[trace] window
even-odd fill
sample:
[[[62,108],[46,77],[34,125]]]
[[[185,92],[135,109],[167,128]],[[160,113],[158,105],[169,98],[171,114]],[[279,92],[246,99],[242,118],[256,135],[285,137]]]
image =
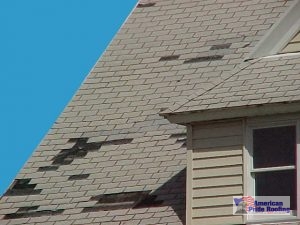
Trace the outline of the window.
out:
[[[255,181],[255,196],[290,196],[290,205],[292,210],[296,210],[296,178],[295,167],[296,133],[296,126],[285,126],[283,127],[277,127],[257,129],[253,129],[253,157],[251,174]]]
[[[297,157],[299,157],[297,146],[299,138],[297,136],[297,127],[296,123],[282,123],[269,126],[267,124],[259,125],[261,124],[250,125],[248,131],[246,148],[249,158],[248,163],[246,166],[247,170],[246,174],[247,182],[246,192],[245,195],[258,196],[290,196],[290,207],[292,211],[290,219],[292,219],[299,215],[298,211],[300,206],[297,202],[297,183],[299,183],[299,179],[297,179]],[[279,218],[279,216],[260,216],[248,215],[247,220],[275,220]]]

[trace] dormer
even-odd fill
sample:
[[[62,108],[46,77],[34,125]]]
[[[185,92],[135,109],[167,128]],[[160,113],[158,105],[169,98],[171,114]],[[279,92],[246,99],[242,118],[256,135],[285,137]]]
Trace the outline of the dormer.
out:
[[[279,20],[275,23],[267,33],[261,40],[247,58],[246,60],[256,59],[256,58],[272,56],[281,54],[294,53],[300,53],[300,46],[299,42],[300,38],[299,31],[300,33],[300,1],[295,1]]]
[[[299,52],[300,54],[300,31],[298,31],[298,32],[286,45],[286,46],[279,52],[283,54],[288,53],[294,53]]]
[[[300,1],[296,0],[269,30],[256,45],[247,58],[234,70],[208,90],[196,93],[181,104],[162,114],[171,122],[186,125],[187,129],[187,225],[194,225],[203,224],[212,225],[252,224],[259,225],[273,224],[280,225],[287,224],[292,225],[299,224],[300,218],[300,98],[296,92],[300,89],[300,29]],[[257,196],[276,196],[273,201],[283,196],[289,199],[286,212],[280,215],[252,214],[247,211]]]

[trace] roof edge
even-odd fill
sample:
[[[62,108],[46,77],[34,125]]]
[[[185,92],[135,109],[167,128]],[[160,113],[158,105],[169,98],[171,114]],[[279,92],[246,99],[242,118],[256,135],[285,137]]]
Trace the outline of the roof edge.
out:
[[[186,112],[172,113],[161,113],[160,115],[172,123],[181,124],[181,125],[190,124],[194,122],[200,122],[218,120],[227,119],[231,119],[245,117],[261,116],[277,114],[291,113],[300,112],[300,101],[290,101],[286,102],[282,102],[265,104],[261,104],[241,106],[236,107],[212,109]]]

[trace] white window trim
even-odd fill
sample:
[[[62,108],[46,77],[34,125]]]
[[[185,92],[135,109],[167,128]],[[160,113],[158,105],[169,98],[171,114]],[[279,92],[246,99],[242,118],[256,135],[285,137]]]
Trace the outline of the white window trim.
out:
[[[245,133],[244,140],[244,193],[245,196],[254,196],[254,178],[251,177],[250,173],[256,171],[258,172],[264,170],[272,170],[272,168],[264,169],[252,169],[252,157],[251,155],[253,147],[253,137],[252,133],[254,129],[266,128],[284,126],[289,126],[293,125],[296,126],[296,139],[297,143],[296,152],[296,166],[285,166],[280,168],[284,170],[289,170],[296,167],[297,175],[297,191],[296,189],[297,197],[297,216],[292,216],[256,216],[244,215],[244,222],[248,223],[267,222],[293,221],[300,219],[300,120],[299,116],[292,116],[288,119],[289,116],[284,116],[283,118],[279,117],[275,117],[248,119],[244,122],[244,129]],[[277,166],[276,169],[280,169]]]

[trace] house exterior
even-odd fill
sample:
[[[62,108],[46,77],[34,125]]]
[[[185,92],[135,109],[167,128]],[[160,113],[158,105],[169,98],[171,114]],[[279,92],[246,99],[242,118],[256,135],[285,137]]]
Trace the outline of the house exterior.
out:
[[[299,101],[300,69],[299,37],[300,23],[300,0],[154,0],[139,2],[106,51],[96,64],[78,91],[33,154],[0,201],[0,225],[22,224],[65,225],[71,224],[136,225],[193,225],[197,224],[214,225],[245,224],[298,224],[300,212],[298,161],[300,105]],[[263,216],[235,214],[233,210],[233,196],[271,195],[279,196],[291,196],[291,215],[279,216]]]

